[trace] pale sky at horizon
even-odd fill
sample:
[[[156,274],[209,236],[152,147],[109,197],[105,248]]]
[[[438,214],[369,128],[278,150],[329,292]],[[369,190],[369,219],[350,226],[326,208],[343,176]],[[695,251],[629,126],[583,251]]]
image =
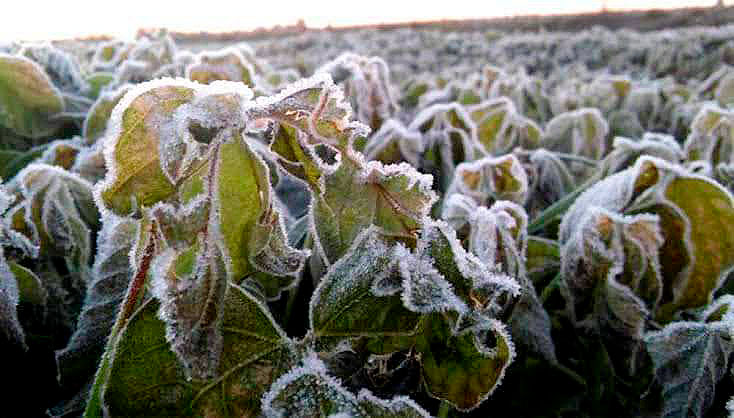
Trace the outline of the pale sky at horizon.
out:
[[[0,41],[61,39],[94,35],[109,35],[124,39],[132,39],[139,28],[153,28],[164,27],[175,31],[195,32],[199,31],[224,32],[294,24],[302,18],[308,27],[319,28],[330,25],[335,26],[447,19],[482,18],[534,14],[558,14],[599,11],[604,3],[611,10],[713,6],[717,0],[515,0],[511,2],[488,0],[451,0],[430,4],[424,0],[417,7],[413,1],[389,0],[368,0],[366,7],[349,0],[305,0],[245,1],[206,0],[189,9],[183,1],[127,0],[116,2],[95,0],[67,0],[63,2],[53,2],[33,0],[19,0],[3,8],[3,22],[0,26]]]

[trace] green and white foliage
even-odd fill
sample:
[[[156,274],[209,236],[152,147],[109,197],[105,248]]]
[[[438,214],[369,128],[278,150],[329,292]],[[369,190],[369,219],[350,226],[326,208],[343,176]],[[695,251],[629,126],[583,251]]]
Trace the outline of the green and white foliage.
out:
[[[408,397],[399,397],[389,400],[378,399],[368,390],[364,389],[356,396],[344,388],[338,380],[328,374],[325,364],[313,353],[304,358],[303,363],[278,379],[263,397],[263,410],[265,417],[287,417],[340,416],[360,418],[376,417],[395,418],[428,418],[432,416]]]
[[[384,60],[378,57],[365,57],[350,53],[345,53],[320,68],[316,72],[325,72],[330,74],[336,83],[342,86],[346,97],[348,97],[357,119],[374,130],[378,130],[384,121],[394,116],[398,109],[390,81],[390,76],[388,67]]]
[[[654,366],[656,377],[662,386],[663,406],[661,417],[703,417],[709,412],[716,394],[716,386],[725,376],[729,368],[729,360],[734,347],[732,343],[732,317],[725,315],[722,319],[706,323],[696,322],[675,322],[658,331],[648,333],[645,337],[646,347]]]
[[[258,36],[245,43],[203,45],[184,34],[178,46],[165,31],[143,34],[134,42],[65,41],[39,44],[12,43],[0,45],[0,239],[0,331],[12,389],[3,400],[6,415],[103,416],[375,416],[394,417],[455,416],[701,417],[722,415],[730,395],[734,252],[734,163],[732,159],[734,26],[642,32],[596,28],[574,32],[505,33],[455,30],[450,25],[439,31],[417,29],[304,31],[296,36]]]
[[[56,118],[60,114],[65,111],[65,102],[62,94],[53,83],[42,67],[27,58],[16,55],[9,55],[0,53],[0,126],[22,137],[34,139],[51,135],[59,128],[60,124]]]
[[[711,169],[714,177],[726,184],[730,183],[729,174],[734,166],[734,113],[714,105],[706,105],[699,112],[691,125],[690,133],[685,142],[684,148],[688,161],[706,163]]]
[[[542,147],[550,150],[584,157],[596,160],[601,159],[606,153],[608,149],[608,140],[609,126],[597,108],[583,108],[558,115],[548,122],[542,141]]]
[[[527,174],[518,158],[513,153],[499,157],[487,157],[471,162],[462,163],[456,168],[453,180],[445,195],[449,199],[454,193],[459,193],[471,198],[478,205],[489,207],[494,202],[500,200],[507,200],[523,205],[528,198],[529,186]]]
[[[432,105],[419,112],[408,126],[408,130],[420,132],[423,136],[425,151],[421,170],[433,175],[438,189],[443,192],[448,188],[457,165],[465,161],[473,161],[481,156],[481,146],[477,138],[477,128],[466,109],[458,103]]]
[[[414,349],[421,354],[421,372],[426,389],[433,396],[446,400],[461,410],[475,409],[498,385],[515,355],[509,334],[497,317],[520,291],[517,282],[502,272],[498,266],[488,266],[462,248],[451,228],[443,222],[427,221],[422,226],[416,249],[412,251],[400,243],[389,245],[384,234],[374,227],[362,232],[344,257],[331,266],[312,297],[310,315],[313,335],[320,338],[365,339],[370,354],[385,355],[399,350]]]
[[[199,54],[194,58],[193,62],[186,67],[186,77],[192,80],[205,84],[209,84],[214,81],[221,80],[241,82],[251,88],[255,87],[254,76],[254,69],[250,63],[243,57],[241,52],[235,48],[226,48],[218,51],[206,51]]]
[[[722,65],[719,69],[702,82],[697,92],[698,96],[707,100],[714,100],[719,106],[726,107],[734,103],[734,74],[733,67],[726,65]]]
[[[416,167],[420,166],[425,145],[423,139],[423,135],[419,132],[408,130],[399,120],[391,119],[387,119],[382,125],[379,130],[370,136],[364,149],[365,157],[369,160],[378,160],[386,164],[397,163],[405,161]]]
[[[539,147],[543,136],[543,132],[539,125],[526,117],[516,109],[515,105],[508,99],[504,97],[483,102],[467,108],[471,118],[476,124],[477,139],[482,146],[485,154],[492,155],[502,155],[510,152],[515,148],[533,149]]]

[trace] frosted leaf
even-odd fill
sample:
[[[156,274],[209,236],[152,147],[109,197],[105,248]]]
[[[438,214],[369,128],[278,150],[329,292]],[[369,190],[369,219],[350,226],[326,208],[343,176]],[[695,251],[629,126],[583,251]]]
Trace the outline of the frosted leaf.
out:
[[[91,68],[97,71],[113,71],[129,54],[132,44],[117,40],[108,41],[100,43],[92,57]]]
[[[39,65],[27,58],[0,53],[0,117],[0,126],[8,129],[18,135],[31,138],[39,138],[51,135],[58,130],[60,123],[53,118],[65,110],[65,103],[60,91],[53,84],[49,77]]]
[[[647,131],[655,130],[657,126],[657,122],[660,117],[660,113],[662,110],[662,98],[658,87],[653,85],[649,87],[634,87],[629,91],[623,104],[623,109],[629,112],[637,118],[642,128]]]
[[[432,314],[417,341],[416,348],[421,354],[422,374],[428,393],[432,396],[450,403],[457,409],[463,412],[473,410],[489,397],[501,382],[508,367],[513,361],[516,355],[511,339],[504,326],[497,320],[486,320],[475,325],[472,332],[460,335],[453,334],[447,322],[438,318],[439,314]]]
[[[386,164],[405,161],[416,167],[420,166],[421,156],[424,150],[423,136],[419,132],[409,131],[398,119],[388,119],[382,125],[379,130],[370,136],[364,150],[366,160],[378,160]]]
[[[78,387],[84,384],[86,379],[94,373],[123,298],[129,283],[133,276],[129,255],[138,234],[139,222],[127,219],[110,216],[103,220],[102,228],[97,238],[97,254],[95,258],[90,281],[87,285],[86,297],[74,331],[67,344],[62,350],[56,351],[56,361],[59,372],[58,379],[64,387]]]
[[[408,127],[408,131],[420,131],[423,135],[425,145],[424,161],[421,170],[434,175],[440,190],[446,190],[453,177],[456,166],[465,161],[473,161],[481,155],[483,147],[478,141],[477,128],[466,108],[456,102],[446,104],[437,104],[424,109],[418,113]]]
[[[42,164],[31,164],[17,175],[24,200],[24,219],[34,243],[40,246],[42,253],[64,256],[73,263],[77,269],[87,265],[91,255],[91,230],[98,226],[99,216],[92,197],[92,185],[75,174],[58,167]]]
[[[316,72],[328,72],[336,82],[343,85],[345,95],[350,101],[358,120],[374,130],[378,130],[384,121],[394,116],[398,109],[391,87],[389,70],[385,61],[378,57],[366,57],[347,52],[319,68]]]
[[[701,98],[708,100],[715,100],[721,106],[725,107],[734,101],[734,69],[728,65],[722,65],[719,69],[712,74],[698,86],[697,93]]]
[[[186,69],[186,77],[190,79],[204,84],[208,84],[217,80],[224,80],[244,83],[249,87],[254,87],[254,69],[250,63],[244,58],[239,50],[233,47],[229,47],[218,51],[205,51],[197,55],[194,61]]]
[[[543,149],[539,149],[532,152],[527,159],[520,157],[528,177],[528,199],[525,205],[530,215],[534,216],[576,189],[577,183],[567,164],[554,153]]]
[[[170,348],[166,338],[165,324],[157,317],[158,305],[155,299],[144,300],[125,323],[118,336],[109,346],[102,364],[106,373],[98,373],[85,414],[116,416],[173,416],[214,414],[218,416],[256,416],[260,414],[260,399],[269,386],[295,364],[293,344],[278,326],[266,306],[255,295],[240,287],[228,282],[220,314],[218,330],[222,338],[216,378],[187,380],[184,367]],[[145,395],[139,393],[141,386],[146,388]]]
[[[272,120],[285,124],[305,134],[298,136],[299,141],[298,148],[306,148],[310,145],[319,144],[326,144],[334,146],[342,152],[349,152],[352,140],[358,136],[366,136],[369,132],[369,128],[360,122],[352,120],[352,110],[348,103],[344,101],[344,95],[342,90],[335,86],[330,76],[324,73],[319,73],[309,78],[300,80],[286,87],[276,95],[259,98],[249,105],[245,112],[246,117],[253,122],[261,119]]]
[[[311,214],[315,235],[323,252],[322,256],[329,262],[334,262],[342,255],[360,232],[371,225],[379,226],[387,235],[415,240],[415,231],[420,227],[421,221],[429,212],[437,197],[432,188],[432,180],[431,176],[420,173],[407,163],[385,165],[376,160],[361,164],[351,160],[342,161],[337,171],[324,178],[323,191],[315,196]]]
[[[493,265],[488,266],[471,253],[467,253],[456,238],[455,231],[443,222],[428,221],[423,225],[415,254],[415,262],[405,255],[401,261],[401,268],[404,278],[404,285],[408,291],[404,292],[403,301],[409,309],[427,313],[452,311],[459,315],[452,324],[454,332],[459,333],[471,327],[484,316],[494,316],[504,311],[511,299],[519,295],[520,287],[516,281]],[[409,295],[425,296],[416,300],[409,299]],[[410,286],[419,286],[414,289]]]
[[[83,124],[82,130],[82,134],[85,140],[86,144],[90,145],[94,143],[105,134],[113,109],[119,103],[122,98],[133,86],[128,85],[124,85],[112,91],[105,92],[100,95],[89,110]]]
[[[605,76],[596,79],[590,83],[586,84],[582,87],[580,105],[584,107],[597,108],[606,115],[614,110],[619,108],[632,88],[632,83],[628,78],[620,77],[611,77]],[[566,109],[563,111],[574,110],[572,109]]]
[[[638,322],[650,312],[655,311],[663,293],[663,279],[660,269],[660,249],[664,245],[659,216],[644,214],[624,217],[592,205],[574,227],[573,233],[568,240],[563,242],[561,250],[563,284],[562,292],[569,302],[569,313],[572,319],[580,324],[598,329],[608,314],[618,316],[625,313],[623,304],[618,307],[614,303],[622,303],[618,298],[628,299],[642,315]],[[639,339],[643,328],[641,323],[631,327],[629,336]],[[621,317],[622,324],[633,325]]]
[[[364,389],[356,396],[345,389],[338,380],[328,374],[324,363],[311,353],[302,361],[302,365],[293,369],[275,381],[270,389],[262,398],[262,409],[265,416],[270,418],[281,417],[345,416],[355,418],[381,417],[390,418],[427,418],[429,414],[409,398],[402,396],[387,400],[379,399]]]
[[[648,132],[643,135],[642,140],[634,140],[622,137],[615,137],[613,143],[612,150],[606,157],[601,167],[605,175],[610,175],[618,172],[633,165],[639,156],[646,155],[656,157],[674,164],[680,163],[683,159],[683,152],[679,144],[672,136],[663,134],[657,134]]]
[[[709,180],[685,171],[679,167],[653,157],[644,156],[637,159],[634,166],[602,180],[580,195],[564,216],[559,233],[560,243],[566,246],[575,230],[579,231],[584,217],[594,205],[615,214],[634,213],[650,213],[658,216],[660,233],[664,241],[659,250],[660,274],[663,287],[662,298],[654,315],[659,321],[669,321],[676,310],[703,306],[710,302],[711,294],[720,285],[724,272],[729,270],[734,260],[724,248],[734,245],[729,237],[730,224],[734,205],[731,195],[719,185]]]
[[[89,87],[82,75],[78,62],[69,54],[53,46],[51,43],[39,43],[25,44],[18,53],[19,56],[25,57],[35,62],[41,66],[49,77],[56,88],[65,93],[83,94],[87,92]]]
[[[223,347],[222,343],[223,339],[220,326],[227,282],[227,268],[221,251],[216,244],[201,239],[192,248],[182,251],[167,250],[155,258],[152,265],[153,293],[160,302],[159,317],[166,323],[166,338],[172,349],[184,366],[188,378],[205,379],[216,375]]]
[[[243,127],[244,123],[241,116],[241,102],[251,97],[250,90],[233,83],[219,82],[209,86],[204,86],[183,80],[164,79],[139,85],[127,92],[112,112],[104,145],[104,153],[108,171],[105,181],[96,186],[100,208],[109,208],[122,216],[173,196],[176,190],[174,185],[200,167],[200,160],[218,131],[225,128]]]
[[[519,160],[515,155],[510,154],[502,157],[487,157],[473,162],[463,163],[457,166],[452,183],[446,193],[447,198],[456,192],[471,197],[477,205],[490,207],[497,200],[508,200],[520,204],[524,203],[528,196],[528,177]]]
[[[599,160],[607,153],[607,135],[609,131],[608,124],[597,109],[589,108],[583,108],[578,110],[561,114],[555,117],[547,124],[542,142],[543,147],[552,151],[556,151]]]
[[[494,155],[501,155],[509,152],[516,147],[527,149],[537,148],[540,144],[543,133],[541,129],[536,123],[522,115],[508,98],[502,97],[471,106],[467,109],[477,127],[477,136],[485,154]]]
[[[720,108],[714,105],[706,105],[697,114],[691,125],[691,131],[685,142],[684,149],[688,160],[703,160],[708,162],[714,167],[721,163],[729,164],[734,162],[734,112]]]
[[[66,170],[71,170],[71,169],[75,163],[77,155],[83,150],[83,145],[80,137],[76,137],[68,140],[58,140],[50,142],[41,157],[34,162],[41,163],[60,167]]]
[[[398,292],[402,287],[398,263],[407,250],[402,247],[386,244],[385,238],[376,227],[370,227],[359,235],[346,254],[330,267],[311,297],[310,308],[310,320],[311,328],[316,336],[346,336],[355,337],[364,336],[377,337],[403,335],[413,335],[419,317],[403,308],[400,297],[395,291],[389,292],[384,291],[388,281],[396,281]]]
[[[662,386],[663,406],[662,417],[704,417],[713,402],[717,383],[723,378],[728,369],[728,359],[734,349],[731,339],[731,324],[722,322],[716,322],[708,324],[689,322],[674,322],[660,331],[648,333],[645,337],[646,348],[652,360],[656,377]]]
[[[15,276],[12,272],[5,258],[4,251],[4,247],[0,247],[0,332],[6,344],[17,344],[26,349],[25,334],[23,328],[18,319],[17,307],[19,300],[19,293],[18,284]]]

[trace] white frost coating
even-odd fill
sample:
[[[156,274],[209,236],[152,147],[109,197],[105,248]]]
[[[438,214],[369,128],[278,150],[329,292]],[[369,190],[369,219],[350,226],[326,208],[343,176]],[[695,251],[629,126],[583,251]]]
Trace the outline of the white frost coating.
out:
[[[645,334],[646,347],[652,361],[655,374],[662,386],[663,404],[662,416],[688,416],[703,417],[713,402],[717,384],[724,376],[729,368],[729,358],[734,348],[731,341],[731,324],[722,322],[703,324],[698,322],[678,321],[669,324],[661,330]]]
[[[609,295],[606,296],[606,305],[617,318],[625,314],[625,309],[614,311],[616,299],[622,297],[633,304],[643,317],[654,311],[662,296],[662,285],[658,252],[664,241],[659,228],[659,216],[651,214],[644,214],[625,216],[596,206],[586,207],[584,215],[580,218],[570,238],[561,247],[562,272],[564,279],[560,291],[569,302],[567,308],[571,319],[582,326],[597,327],[596,321],[604,320],[592,315],[581,319],[576,311],[576,304],[593,297],[592,290],[596,285],[594,281],[605,280],[604,285],[614,292],[615,300],[611,300]],[[625,270],[626,255],[624,240],[638,248],[644,264],[639,271],[631,272],[635,275],[626,286],[618,282],[617,277]],[[638,292],[644,292],[645,283],[640,283],[648,267],[649,262],[652,266],[654,277],[658,278],[656,298],[647,304],[638,296]],[[580,272],[586,271],[582,265],[591,266],[600,263],[599,258],[610,265],[605,278],[588,277]],[[597,229],[601,223],[607,223],[611,223],[610,237],[602,237]],[[631,328],[637,338],[641,338],[642,325],[628,322],[623,325]],[[634,231],[644,229],[640,236]]]
[[[17,315],[17,307],[19,300],[19,291],[16,279],[5,259],[4,248],[0,246],[0,330],[5,336],[6,341],[16,341],[25,349],[27,349],[24,332]]]
[[[712,302],[704,311],[699,314],[699,318],[703,321],[708,322],[712,322],[713,318],[709,318],[714,314],[717,314],[719,310],[724,310],[723,316],[718,320],[732,325],[734,331],[734,295],[727,294],[720,297]]]
[[[400,416],[408,410],[426,418],[431,416],[407,396],[399,396],[389,400],[384,400],[376,397],[366,389],[362,389],[357,396],[346,390],[338,379],[329,375],[326,366],[314,352],[310,352],[301,360],[301,365],[284,374],[273,383],[268,391],[264,393],[261,399],[262,414],[269,418],[292,416],[307,416],[318,413],[322,401],[330,402],[337,410],[329,417],[350,417],[367,418],[366,408],[371,404],[384,409],[389,416]]]
[[[697,261],[694,253],[691,249],[691,231],[693,227],[682,209],[675,205],[666,198],[665,193],[668,185],[676,178],[680,177],[703,181],[716,188],[728,198],[728,205],[734,205],[734,197],[722,186],[716,182],[703,176],[691,173],[680,166],[655,157],[643,156],[638,158],[634,166],[614,175],[608,177],[599,182],[580,195],[564,216],[559,229],[559,242],[563,245],[568,242],[576,226],[580,224],[586,212],[594,205],[613,213],[621,213],[628,209],[634,209],[634,204],[639,201],[662,203],[675,212],[684,223],[683,243],[686,247],[690,261],[679,273],[673,286],[674,301],[684,292],[692,269]],[[632,198],[635,182],[643,168],[651,164],[658,170],[659,178],[658,182],[647,190],[633,202]]]
[[[95,202],[99,210],[103,217],[110,215],[111,211],[106,206],[102,198],[102,194],[104,190],[112,186],[117,180],[117,169],[114,155],[117,142],[123,131],[122,123],[124,113],[130,106],[134,100],[151,90],[162,87],[171,86],[183,87],[195,90],[201,85],[192,81],[180,78],[174,79],[166,78],[150,81],[138,84],[128,90],[112,111],[110,118],[107,125],[107,132],[100,140],[103,145],[103,153],[107,170],[106,175],[104,179],[95,184],[93,191]],[[137,207],[136,203],[133,207]]]
[[[309,305],[309,323],[312,330],[316,329],[316,322],[314,316],[318,306],[328,306],[338,301],[339,292],[332,292],[330,300],[321,300],[326,288],[338,281],[344,280],[340,288],[345,289],[354,284],[355,279],[374,275],[371,289],[379,281],[384,278],[383,274],[389,273],[399,257],[393,257],[393,261],[384,266],[386,271],[380,271],[375,274],[370,270],[381,267],[376,263],[380,259],[388,257],[391,251],[382,239],[380,239],[381,230],[378,226],[371,225],[359,233],[345,253],[335,263],[330,265],[326,274],[320,281],[313,293]],[[333,279],[332,276],[343,274],[345,269],[348,269],[350,278],[356,278],[353,280],[342,278]],[[365,246],[364,255],[355,255],[357,250]],[[359,261],[355,266],[355,258]],[[350,264],[354,267],[349,268]]]
[[[520,204],[524,203],[528,196],[529,184],[527,173],[520,162],[513,153],[498,157],[486,157],[475,161],[459,163],[456,167],[454,177],[447,191],[446,196],[459,193],[469,196],[474,199],[477,205],[489,205],[495,199],[511,200]],[[518,190],[500,190],[495,179],[506,174],[502,170],[509,164],[509,176],[518,183]],[[474,184],[474,178],[478,178]]]
[[[443,312],[452,311],[462,315],[470,311],[467,305],[456,296],[450,283],[438,272],[429,259],[415,257],[404,248],[399,248],[395,255],[399,262],[400,270],[403,277],[403,291],[401,298],[405,307],[413,312],[422,313]]]
[[[181,87],[190,89],[194,94],[193,102],[197,102],[212,96],[222,94],[232,94],[238,97],[243,107],[245,102],[252,98],[253,94],[249,88],[240,83],[221,81],[208,85],[204,85],[182,78],[164,78],[150,81],[136,85],[128,90],[113,110],[108,123],[107,133],[103,138],[103,152],[107,169],[106,178],[95,185],[93,193],[95,201],[101,213],[105,215],[109,213],[109,209],[105,205],[101,195],[103,191],[116,183],[118,174],[114,155],[117,142],[123,131],[122,121],[124,113],[137,98],[148,92],[158,88],[167,87]],[[172,116],[174,124],[177,122],[181,123],[181,115]],[[170,133],[176,132],[176,128],[172,126]],[[169,170],[164,170],[165,174]]]
[[[214,51],[203,51],[196,55],[192,63],[187,65],[185,77],[190,79],[192,70],[198,66],[213,66],[217,68],[217,71],[228,70],[232,68],[224,68],[225,65],[229,66],[233,63],[227,63],[217,62],[213,63],[209,60],[220,60],[232,56],[244,67],[252,81],[254,82],[255,69],[251,63],[246,59],[241,51],[238,47],[230,46]],[[242,74],[228,73],[230,80],[243,84],[239,79]]]
[[[448,240],[456,264],[459,270],[464,277],[471,278],[477,286],[485,286],[493,284],[507,292],[514,297],[519,296],[521,287],[515,280],[505,275],[494,270],[494,266],[487,266],[473,254],[467,252],[463,247],[456,236],[456,231],[449,226],[446,222],[438,220],[438,221],[427,220],[424,224],[423,229],[434,227]],[[422,235],[418,243],[418,248],[417,253],[424,252],[428,243]]]
[[[721,162],[732,162],[734,155],[723,155],[723,161],[714,161],[714,154],[722,141],[727,142],[731,141],[731,131],[734,130],[734,111],[724,109],[713,103],[706,103],[701,108],[693,120],[690,126],[690,133],[684,144],[684,150],[688,157],[708,161],[713,164]]]
[[[408,396],[397,396],[389,400],[379,398],[372,394],[372,392],[367,389],[361,389],[357,395],[357,402],[367,402],[376,404],[383,408],[387,409],[392,412],[397,413],[406,408],[411,409],[422,417],[427,418],[431,418],[432,416]]]
[[[381,184],[390,177],[401,176],[408,178],[407,191],[417,187],[418,192],[423,196],[427,196],[428,200],[425,204],[420,207],[418,212],[413,214],[416,219],[420,219],[428,215],[433,204],[438,200],[438,195],[432,190],[433,176],[429,174],[425,174],[421,173],[408,163],[404,162],[397,164],[388,164],[386,165],[379,161],[373,160],[366,163],[359,174],[360,178],[366,183]],[[413,212],[412,208],[401,207],[402,211]],[[394,200],[390,204],[397,204]]]
[[[595,108],[584,108],[558,115],[548,122],[542,142],[544,147],[553,150],[583,156],[594,159],[600,159],[606,152],[606,137],[609,131],[609,126],[599,110]]]
[[[389,72],[387,64],[380,57],[365,57],[350,52],[346,52],[330,62],[317,69],[316,73],[329,73],[337,76],[346,71],[348,75],[343,82],[347,97],[351,98],[355,106],[355,111],[357,115],[357,119],[366,124],[372,124],[376,118],[384,120],[393,116],[398,111],[398,106],[391,91]]]
[[[369,138],[364,150],[364,153],[367,160],[373,160],[378,158],[381,152],[393,142],[397,142],[398,148],[402,157],[414,167],[419,167],[421,156],[425,148],[423,137],[419,131],[411,131],[397,119],[389,119],[384,121],[380,129]]]
[[[269,390],[263,394],[261,399],[262,413],[268,418],[284,417],[284,411],[274,405],[274,402],[281,392],[285,391],[290,386],[294,384],[299,380],[311,376],[315,381],[315,385],[306,386],[312,390],[319,390],[319,386],[325,387],[324,391],[333,391],[339,399],[347,402],[356,401],[355,396],[342,387],[339,380],[329,375],[325,365],[314,352],[309,352],[304,357],[300,366],[292,369],[272,383]],[[289,398],[289,401],[296,402],[305,402],[304,407],[314,407],[318,399],[304,399],[300,396],[293,398]],[[356,410],[346,412],[357,412],[356,407],[349,404]]]

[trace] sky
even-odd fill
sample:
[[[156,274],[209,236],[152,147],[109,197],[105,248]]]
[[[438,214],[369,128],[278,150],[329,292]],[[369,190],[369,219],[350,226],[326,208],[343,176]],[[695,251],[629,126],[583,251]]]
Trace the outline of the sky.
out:
[[[715,4],[717,0],[511,0],[454,0],[444,1],[368,0],[363,3],[349,0],[238,0],[206,0],[193,2],[160,0],[67,0],[60,1],[16,0],[3,7],[3,18],[0,27],[0,41],[62,39],[103,34],[125,39],[133,39],[138,29],[166,27],[171,30],[189,32],[205,31],[218,32],[252,29],[277,25],[292,25],[302,18],[308,27],[317,28],[336,26],[445,19],[482,18],[534,14],[557,14],[599,11],[605,3],[608,10],[612,10],[709,6]],[[187,8],[186,3],[195,5]]]

